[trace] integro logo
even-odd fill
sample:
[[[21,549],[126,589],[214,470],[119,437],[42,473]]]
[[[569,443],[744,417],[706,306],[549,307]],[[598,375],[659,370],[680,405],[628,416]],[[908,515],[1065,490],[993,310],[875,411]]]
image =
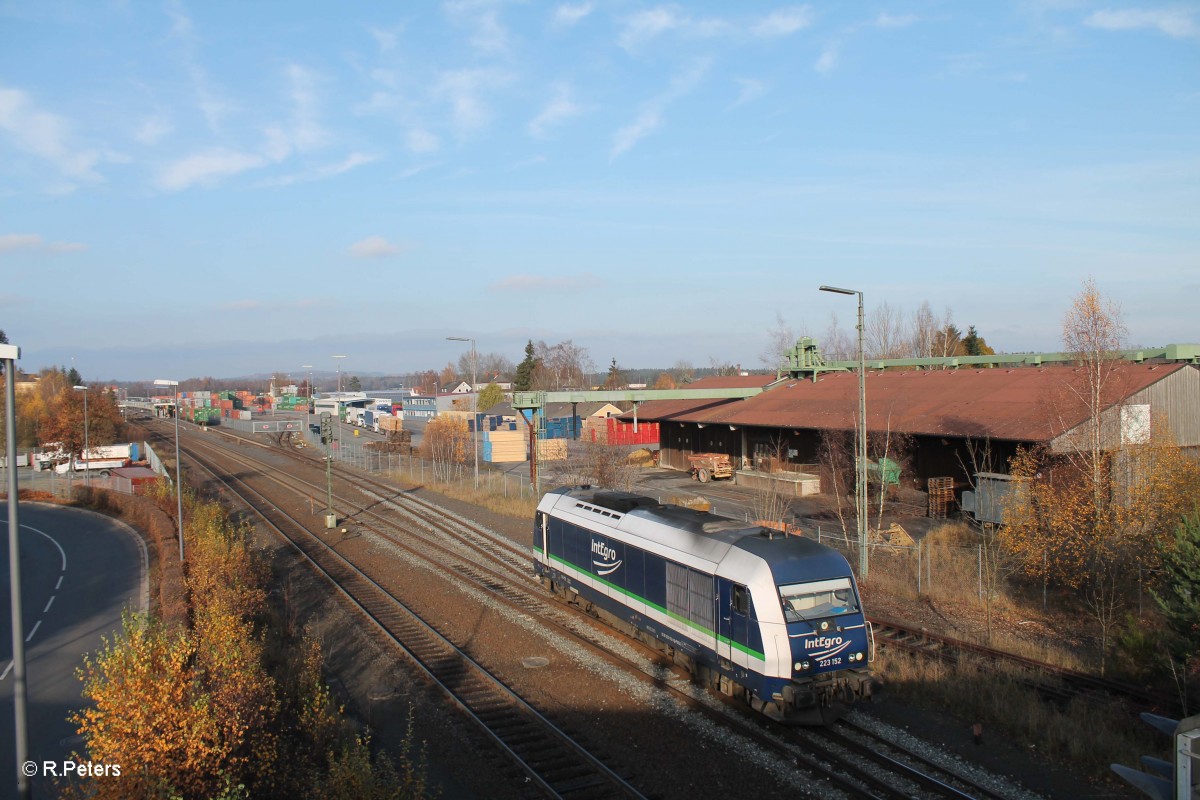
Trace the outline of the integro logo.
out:
[[[591,539],[592,562],[597,571],[597,575],[602,576],[609,575],[621,567],[622,561],[618,559],[616,550],[604,542]]]

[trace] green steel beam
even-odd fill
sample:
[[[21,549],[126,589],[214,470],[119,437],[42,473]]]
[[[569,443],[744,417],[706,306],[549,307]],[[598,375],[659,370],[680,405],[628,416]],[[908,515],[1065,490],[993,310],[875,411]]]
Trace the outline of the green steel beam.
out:
[[[639,403],[653,400],[702,399],[743,399],[757,395],[763,391],[762,386],[741,388],[688,389],[664,390],[611,390],[589,391],[576,390],[551,392],[514,392],[512,404],[513,408],[520,410],[542,408],[548,403],[559,402],[575,403],[588,402],[628,402]]]
[[[925,368],[993,367],[1012,366],[1040,366],[1046,364],[1073,362],[1077,360],[1075,354],[1057,352],[1053,353],[1024,353],[965,356],[870,360],[865,363],[868,369],[882,370],[890,367]],[[814,376],[821,371],[851,371],[857,368],[857,360],[825,361],[816,350],[815,340],[806,338],[798,341],[781,366],[780,371],[793,377]],[[1200,344],[1173,344],[1162,347],[1120,351],[1116,354],[1118,359],[1138,363],[1154,360],[1200,364]]]

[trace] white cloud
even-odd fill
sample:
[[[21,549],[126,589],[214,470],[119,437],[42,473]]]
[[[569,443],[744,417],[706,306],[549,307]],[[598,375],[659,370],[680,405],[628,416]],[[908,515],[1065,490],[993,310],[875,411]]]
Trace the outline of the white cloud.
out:
[[[736,82],[740,85],[741,90],[737,99],[732,106],[736,107],[741,106],[754,101],[766,93],[766,87],[764,83],[760,81],[752,79],[738,79]]]
[[[211,186],[223,178],[267,165],[267,160],[261,156],[218,148],[214,148],[181,159],[170,164],[161,171],[156,182],[159,188],[169,191],[179,191],[194,185]]]
[[[433,92],[436,99],[449,104],[451,112],[451,120],[457,134],[461,137],[486,127],[492,115],[482,96],[484,91],[500,86],[508,81],[507,73],[483,68],[456,70],[444,73],[435,85]]]
[[[703,59],[695,62],[686,69],[674,75],[668,88],[665,92],[646,103],[636,119],[631,123],[619,129],[614,135],[609,159],[614,159],[628,151],[639,141],[661,126],[663,111],[673,102],[693,91],[706,74],[711,64],[711,60]]]
[[[351,254],[358,258],[378,258],[396,255],[400,252],[400,248],[396,245],[389,242],[382,236],[372,236],[353,244],[350,248]]]
[[[406,137],[406,145],[409,151],[416,153],[425,153],[434,152],[438,150],[440,146],[440,141],[436,135],[424,129],[418,128],[414,128],[409,131]]]
[[[589,2],[575,4],[564,4],[557,7],[554,12],[553,19],[554,23],[559,26],[566,27],[572,26],[576,24],[592,12],[594,6]]]
[[[262,182],[259,186],[276,187],[316,181],[335,177],[358,167],[378,160],[378,156],[355,152],[339,162],[318,167],[309,171],[272,179]]]
[[[264,305],[261,300],[246,299],[244,300],[238,300],[223,304],[219,307],[224,310],[244,311],[261,309]]]
[[[809,6],[797,6],[791,8],[777,10],[762,19],[751,27],[751,33],[757,36],[771,38],[789,35],[812,25],[813,15]]]
[[[104,180],[95,168],[101,157],[96,151],[79,148],[72,143],[67,122],[60,116],[35,108],[24,91],[0,87],[0,131],[5,131],[17,148],[34,155],[50,163],[65,177],[78,181],[98,182]]]
[[[500,20],[499,11],[494,0],[456,0],[445,4],[445,10],[455,24],[473,29],[470,39],[471,45],[479,52],[486,55],[505,55],[509,50],[509,32]]]
[[[1127,30],[1147,28],[1154,29],[1173,38],[1200,38],[1200,26],[1195,18],[1195,12],[1190,9],[1178,7],[1154,9],[1101,10],[1094,12],[1085,19],[1084,24],[1088,26],[1108,30]]]
[[[682,26],[685,22],[674,7],[659,7],[637,13],[625,19],[624,26],[619,38],[620,45],[627,50],[631,50],[650,41],[663,33]]]
[[[160,117],[152,117],[143,121],[134,134],[134,138],[142,144],[150,146],[157,144],[163,137],[173,132],[173,126],[166,120]]]
[[[317,78],[312,72],[296,64],[290,64],[286,70],[290,85],[290,94],[293,106],[291,142],[298,152],[307,152],[319,148],[327,142],[328,134],[320,124],[317,91]]]
[[[394,49],[397,43],[400,29],[392,29],[392,30],[375,27],[370,27],[368,31],[375,41],[380,51],[389,51]]]
[[[612,148],[610,156],[614,158],[630,150],[637,142],[657,129],[661,123],[661,114],[657,108],[647,108],[630,124],[619,129],[614,135]]]
[[[586,111],[584,107],[574,102],[571,98],[571,91],[569,85],[559,83],[554,88],[554,96],[549,103],[528,125],[528,131],[534,138],[543,138],[547,136],[551,129],[571,118],[579,115]]]
[[[0,252],[5,252],[23,249],[35,249],[41,247],[43,242],[42,237],[35,234],[5,234],[0,236]]]
[[[178,0],[173,0],[167,4],[167,12],[173,20],[171,35],[180,40],[181,45],[179,51],[184,66],[191,80],[197,99],[197,104],[210,129],[215,132],[220,132],[223,118],[231,109],[232,105],[218,95],[211,85],[206,73],[199,64],[197,57],[198,43],[193,31],[193,22],[184,12]]]
[[[431,163],[413,166],[403,171],[395,177],[399,180],[405,180],[412,177],[441,165],[440,161]]]
[[[917,20],[917,16],[911,14],[903,15],[892,15],[885,12],[881,12],[874,21],[874,26],[882,28],[901,28],[910,26]]]
[[[837,63],[839,46],[835,43],[826,46],[820,55],[814,66],[815,70],[822,75],[827,75],[833,70]]]
[[[530,291],[563,292],[596,287],[602,284],[596,276],[588,273],[575,276],[545,276],[525,274],[519,274],[500,279],[489,286],[489,290],[503,292],[526,292]]]
[[[86,245],[79,243],[55,242],[45,242],[41,236],[36,234],[2,234],[0,238],[0,253],[22,250],[29,250],[56,253],[76,252],[86,250]]]

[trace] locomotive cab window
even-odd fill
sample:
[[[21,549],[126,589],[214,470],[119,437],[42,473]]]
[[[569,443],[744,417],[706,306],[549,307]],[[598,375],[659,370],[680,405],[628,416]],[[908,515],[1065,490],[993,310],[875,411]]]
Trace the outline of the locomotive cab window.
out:
[[[732,588],[732,593],[731,603],[733,611],[743,615],[748,615],[750,607],[750,600],[748,588],[736,584]]]
[[[853,613],[859,610],[858,601],[849,578],[839,578],[830,580],[779,586],[786,622],[796,622],[818,618]]]

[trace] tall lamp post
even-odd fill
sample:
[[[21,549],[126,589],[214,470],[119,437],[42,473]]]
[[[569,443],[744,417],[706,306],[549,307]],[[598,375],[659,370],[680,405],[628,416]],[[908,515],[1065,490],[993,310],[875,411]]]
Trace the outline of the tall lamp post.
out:
[[[849,295],[857,295],[858,303],[858,316],[857,333],[859,400],[857,435],[857,472],[856,491],[857,523],[860,553],[859,564],[860,580],[866,580],[868,576],[867,507],[867,443],[864,340],[864,312],[863,295],[861,291],[822,285],[820,291]]]
[[[179,551],[181,566],[184,562],[184,541],[182,507],[181,463],[179,445],[179,415],[180,411],[178,403],[178,380],[156,379],[153,385],[160,386],[170,386],[174,388],[175,444],[177,509],[179,545]]]
[[[83,392],[84,437],[85,436],[83,455],[85,463],[85,479],[86,485],[90,487],[90,466],[87,462],[87,455],[90,449],[88,441],[88,405],[87,401],[88,395],[88,387],[84,385],[73,386],[73,390]]]
[[[446,337],[449,341],[470,342],[471,348],[472,378],[472,432],[474,455],[474,487],[478,491],[479,483],[478,441],[479,437],[477,376],[476,375],[477,365],[477,356],[474,338],[458,337]]]
[[[20,348],[10,344],[0,344],[0,358],[4,366],[6,407],[5,411],[7,476],[8,545],[10,572],[10,597],[13,658],[12,662],[15,736],[15,760],[18,794],[22,800],[26,800],[32,795],[29,779],[22,768],[29,759],[27,735],[27,701],[20,573],[18,494],[18,476],[15,468],[16,454],[15,392],[16,372],[16,361],[20,356]]]
[[[302,365],[302,369],[308,370],[308,385],[306,411],[306,424],[311,425],[312,403],[313,392],[312,377],[312,371],[313,365]]]
[[[337,452],[339,456],[342,455],[341,448],[341,439],[343,404],[343,400],[340,396],[342,388],[340,373],[340,367],[341,361],[347,357],[346,355],[334,355],[330,357],[334,359],[337,366],[337,391],[339,395],[337,402]]]

